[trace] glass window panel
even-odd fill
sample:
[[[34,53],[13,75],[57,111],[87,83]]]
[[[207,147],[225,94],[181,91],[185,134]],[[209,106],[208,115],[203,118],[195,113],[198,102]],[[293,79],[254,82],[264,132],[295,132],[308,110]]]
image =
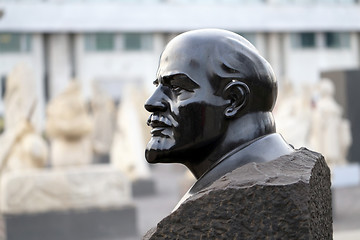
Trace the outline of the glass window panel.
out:
[[[85,34],[84,36],[85,46],[85,50],[88,51],[110,51],[115,49],[115,35],[112,33],[95,33],[91,34]]]
[[[302,33],[300,34],[301,38],[301,47],[306,48],[316,47],[315,46],[315,34],[313,33]]]
[[[142,48],[145,50],[152,50],[153,48],[153,35],[151,34],[144,34],[142,38]]]
[[[110,33],[99,33],[94,36],[96,36],[95,41],[96,50],[101,51],[106,51],[113,50],[114,48],[114,34]]]
[[[153,48],[153,35],[151,34],[130,33],[129,33],[123,35],[124,37],[124,50],[127,51],[150,50],[154,49]]]
[[[23,50],[26,52],[30,52],[31,51],[32,43],[32,36],[29,34],[25,34],[24,37],[24,46]]]
[[[326,32],[325,35],[326,47],[331,48],[349,48],[350,46],[350,34],[348,33]]]
[[[140,50],[141,48],[141,35],[139,34],[133,33],[129,33],[124,35],[124,45],[125,50]]]
[[[21,52],[21,35],[19,34],[6,33],[2,33],[1,35],[0,33],[0,52]]]
[[[304,32],[302,33],[295,33],[291,35],[291,43],[292,47],[297,48],[313,48],[316,46],[316,42],[315,33],[308,32]]]

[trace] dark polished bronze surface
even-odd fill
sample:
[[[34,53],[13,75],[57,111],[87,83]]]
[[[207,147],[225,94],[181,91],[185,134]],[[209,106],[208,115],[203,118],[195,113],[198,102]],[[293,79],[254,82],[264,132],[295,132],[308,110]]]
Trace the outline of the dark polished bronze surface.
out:
[[[161,56],[155,82],[156,90],[145,104],[145,109],[151,113],[147,124],[152,128],[151,137],[145,152],[146,158],[149,163],[181,163],[187,166],[198,180],[189,192],[191,194],[201,189],[228,172],[240,166],[250,162],[266,162],[285,154],[291,153],[293,150],[276,132],[272,111],[277,95],[277,81],[270,65],[247,40],[237,34],[225,30],[213,29],[205,29],[186,32],[176,37],[168,43]]]

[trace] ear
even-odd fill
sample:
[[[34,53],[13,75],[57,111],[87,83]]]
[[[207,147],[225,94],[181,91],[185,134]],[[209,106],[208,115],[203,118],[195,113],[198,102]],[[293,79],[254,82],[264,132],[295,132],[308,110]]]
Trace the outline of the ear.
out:
[[[230,105],[226,108],[224,113],[227,118],[230,118],[235,116],[239,111],[245,107],[248,101],[248,99],[250,91],[248,87],[245,83],[239,81],[233,80],[228,84],[225,86],[223,93],[223,98],[231,100],[230,101]]]

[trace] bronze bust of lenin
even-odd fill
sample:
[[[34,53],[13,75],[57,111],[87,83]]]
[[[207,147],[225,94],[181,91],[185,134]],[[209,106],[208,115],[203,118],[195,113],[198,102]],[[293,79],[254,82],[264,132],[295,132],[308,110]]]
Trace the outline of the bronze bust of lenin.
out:
[[[181,163],[188,167],[198,180],[184,197],[182,201],[215,181],[227,173],[245,164],[252,162],[260,163],[270,161],[294,151],[276,131],[275,124],[272,112],[277,96],[277,82],[270,64],[261,56],[253,45],[239,35],[225,30],[213,29],[205,29],[186,32],[179,35],[169,42],[161,56],[155,82],[156,90],[145,104],[145,109],[151,113],[147,123],[151,128],[151,138],[146,148],[145,154],[148,163]]]

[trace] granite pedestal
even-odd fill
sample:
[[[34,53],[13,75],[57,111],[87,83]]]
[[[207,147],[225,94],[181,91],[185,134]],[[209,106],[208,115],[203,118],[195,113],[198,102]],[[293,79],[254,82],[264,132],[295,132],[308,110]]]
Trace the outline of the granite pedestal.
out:
[[[157,227],[152,229],[145,235],[144,239],[332,239],[332,216],[330,171],[321,155],[302,148],[292,154],[283,156],[270,162],[257,164],[249,163],[227,174],[206,188],[189,198],[175,211],[158,223]]]

